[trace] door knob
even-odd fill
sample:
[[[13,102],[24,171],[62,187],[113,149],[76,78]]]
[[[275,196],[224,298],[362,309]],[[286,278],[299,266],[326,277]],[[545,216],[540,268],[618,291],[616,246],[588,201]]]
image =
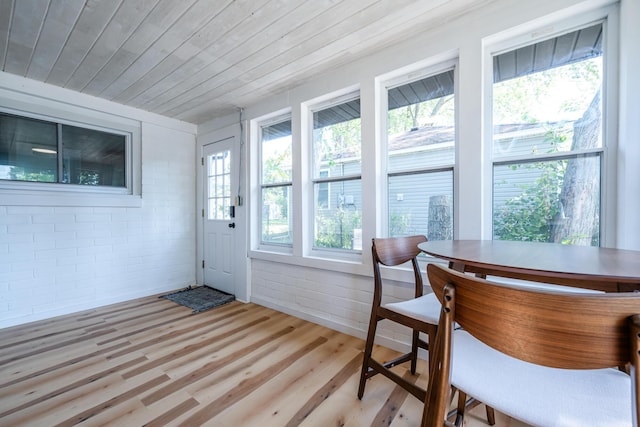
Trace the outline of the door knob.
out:
[[[229,223],[228,226],[230,228],[235,228],[235,223]]]

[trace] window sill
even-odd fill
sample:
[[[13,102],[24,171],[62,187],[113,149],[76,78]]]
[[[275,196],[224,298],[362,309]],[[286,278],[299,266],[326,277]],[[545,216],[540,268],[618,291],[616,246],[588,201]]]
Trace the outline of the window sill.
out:
[[[265,250],[253,250],[249,252],[249,258],[259,260],[277,263],[293,265],[320,269],[324,269],[333,271],[367,276],[371,275],[371,267],[364,264],[361,256],[355,257],[349,259],[323,258],[312,256],[307,256],[301,257],[288,254],[264,251]]]
[[[137,208],[142,207],[143,202],[141,195],[119,194],[107,194],[64,192],[22,191],[18,192],[11,190],[6,190],[0,189],[0,205],[7,206],[43,206],[47,207],[51,206],[62,207],[114,207]]]

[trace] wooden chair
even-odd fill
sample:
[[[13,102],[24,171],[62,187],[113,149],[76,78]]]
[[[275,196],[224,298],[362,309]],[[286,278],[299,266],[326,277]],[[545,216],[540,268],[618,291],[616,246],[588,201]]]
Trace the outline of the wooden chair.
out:
[[[640,312],[640,293],[571,293],[542,289],[527,289],[496,284],[486,280],[469,276],[431,263],[427,268],[429,282],[443,305],[436,338],[430,352],[433,361],[424,409],[422,427],[449,425],[445,420],[451,385],[511,417],[532,425],[549,426],[615,426],[640,425],[640,382],[636,370],[639,362]],[[631,376],[616,368],[630,366]],[[461,325],[459,329],[454,329],[454,323]]]
[[[399,364],[410,362],[410,372],[415,375],[419,348],[428,349],[428,345],[435,339],[441,304],[433,293],[423,295],[423,280],[418,264],[417,257],[421,252],[417,245],[427,240],[425,236],[417,236],[386,238],[372,238],[372,247],[374,278],[374,294],[370,320],[365,348],[358,393],[358,398],[361,399],[364,393],[366,380],[379,373],[384,375],[404,388],[423,402],[427,391],[406,380],[390,369]],[[384,319],[388,319],[412,329],[412,344],[411,351],[391,361],[382,363],[372,358],[372,352],[378,322]],[[412,263],[415,286],[415,298],[405,301],[382,304],[382,288],[383,280],[381,274],[380,265],[391,266],[397,266],[408,262]],[[426,333],[428,339],[427,343],[419,336],[420,332]]]

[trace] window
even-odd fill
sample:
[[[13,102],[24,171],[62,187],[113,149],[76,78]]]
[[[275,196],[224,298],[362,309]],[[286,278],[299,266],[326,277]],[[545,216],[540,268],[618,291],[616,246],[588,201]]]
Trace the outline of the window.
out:
[[[600,237],[601,166],[603,162],[603,119],[602,98],[603,76],[603,24],[597,24],[493,56],[493,235],[495,239],[553,242],[584,245],[599,245]]]
[[[0,180],[45,183],[71,184],[87,186],[96,186],[127,189],[127,157],[128,135],[86,128],[4,113],[0,113]]]
[[[291,118],[260,126],[261,136],[261,199],[262,203],[261,218],[261,243],[266,244],[273,244],[292,245],[292,234],[293,230],[292,215],[292,143]]]
[[[354,251],[361,251],[361,244],[358,239],[361,234],[362,201],[361,194],[361,134],[360,99],[352,96],[341,99],[333,104],[313,112],[312,159],[312,176],[314,196],[314,248],[327,248]]]
[[[453,170],[455,159],[455,115],[454,70],[449,70],[409,83],[388,89],[387,187],[388,233],[390,237],[424,234],[431,240],[447,240],[453,238]]]

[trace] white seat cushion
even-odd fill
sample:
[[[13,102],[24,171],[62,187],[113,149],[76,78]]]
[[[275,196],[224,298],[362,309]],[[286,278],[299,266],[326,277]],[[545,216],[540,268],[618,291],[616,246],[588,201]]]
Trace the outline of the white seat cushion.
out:
[[[500,284],[505,284],[514,287],[518,287],[528,289],[551,291],[566,293],[604,293],[604,291],[560,285],[529,281],[496,276],[487,276],[487,280]]]
[[[464,391],[469,395],[507,415],[532,425],[549,427],[558,426],[582,427],[587,426],[604,426],[611,427],[632,425],[631,384],[629,376],[615,369],[581,370],[571,370],[544,367],[519,360],[492,349],[462,330],[455,330],[453,334],[452,351],[451,384]]]
[[[388,309],[407,316],[418,319],[431,324],[438,324],[441,308],[441,304],[434,293],[430,293],[420,297],[405,301],[384,304],[383,306]]]

